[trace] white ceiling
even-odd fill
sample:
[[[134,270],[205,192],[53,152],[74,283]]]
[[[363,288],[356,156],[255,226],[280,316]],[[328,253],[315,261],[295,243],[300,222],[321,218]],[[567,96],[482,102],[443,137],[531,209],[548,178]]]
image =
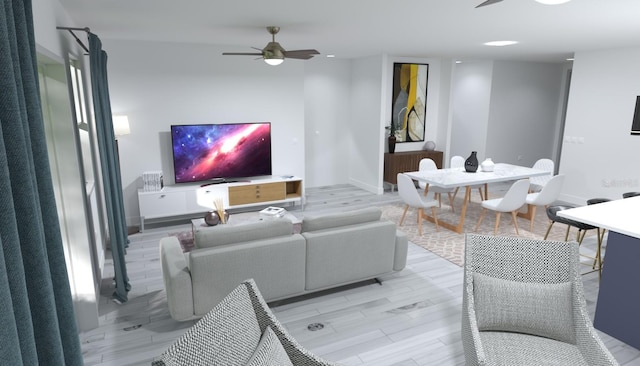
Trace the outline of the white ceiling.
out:
[[[318,1],[296,0],[231,0],[227,1],[167,0],[59,0],[79,27],[88,27],[102,39],[116,39],[185,42],[218,45],[229,48],[232,52],[252,52],[251,47],[263,48],[271,38],[264,27],[271,25],[280,26],[281,30],[276,39],[286,50],[314,48],[322,53],[318,57],[334,54],[339,58],[351,58],[385,54],[404,57],[447,57],[464,60],[475,59],[500,59],[562,62],[575,52],[634,46],[640,46],[640,0],[574,0],[566,4],[551,6],[538,3],[533,0],[508,0],[481,8],[474,8],[484,0],[330,0]],[[494,40],[517,40],[519,44],[507,47],[487,47],[482,43]]]

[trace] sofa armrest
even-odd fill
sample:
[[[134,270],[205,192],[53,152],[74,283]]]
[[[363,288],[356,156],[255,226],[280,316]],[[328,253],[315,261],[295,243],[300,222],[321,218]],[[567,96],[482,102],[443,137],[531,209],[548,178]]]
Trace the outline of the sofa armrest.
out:
[[[259,325],[264,330],[268,325],[278,337],[286,352],[293,364],[297,366],[339,366],[338,364],[324,360],[310,352],[302,346],[292,337],[284,326],[277,319],[268,306],[260,292],[254,280],[250,279],[243,282],[243,285],[247,287]]]
[[[407,259],[408,247],[408,241],[407,234],[399,230],[396,230],[395,244],[394,263],[393,267],[394,271],[399,271],[405,268]]]
[[[177,238],[172,236],[161,239],[160,244],[160,257],[163,277],[169,310],[172,318],[179,321],[194,319],[194,310],[191,275],[184,254]]]

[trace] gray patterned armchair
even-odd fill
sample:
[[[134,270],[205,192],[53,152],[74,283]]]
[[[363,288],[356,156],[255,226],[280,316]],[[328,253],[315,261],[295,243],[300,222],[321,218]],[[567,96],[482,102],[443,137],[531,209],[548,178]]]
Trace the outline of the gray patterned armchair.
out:
[[[597,334],[588,315],[578,268],[579,264],[578,243],[559,242],[510,237],[501,237],[466,234],[462,322],[462,340],[467,365],[599,365],[618,365]]]
[[[174,343],[158,358],[151,363],[155,366],[169,365],[210,366],[221,365],[228,366],[288,365],[303,366],[339,366],[336,364],[322,360],[307,351],[295,341],[273,315],[261,295],[254,281],[250,279],[243,282]]]

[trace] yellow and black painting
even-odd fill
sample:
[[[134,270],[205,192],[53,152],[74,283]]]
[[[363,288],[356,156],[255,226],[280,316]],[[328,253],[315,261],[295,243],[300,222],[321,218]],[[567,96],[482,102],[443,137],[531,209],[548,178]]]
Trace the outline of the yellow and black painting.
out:
[[[428,74],[428,64],[394,63],[393,72],[392,118],[391,122],[395,131],[396,142],[411,142],[424,141],[425,135],[425,127],[426,105]]]

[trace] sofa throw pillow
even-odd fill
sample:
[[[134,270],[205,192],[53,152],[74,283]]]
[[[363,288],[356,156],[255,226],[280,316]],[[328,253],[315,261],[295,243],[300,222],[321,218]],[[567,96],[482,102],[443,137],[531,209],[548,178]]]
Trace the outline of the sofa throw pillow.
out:
[[[286,219],[278,219],[238,225],[220,225],[202,230],[197,231],[195,235],[195,243],[198,248],[205,248],[249,241],[289,235],[293,234],[293,226],[292,222]]]
[[[379,221],[382,213],[380,209],[375,207],[367,208],[332,214],[319,216],[310,216],[303,219],[301,232],[304,232],[320,230],[357,224],[374,221]]]
[[[247,287],[244,285],[240,285],[171,345],[168,349],[159,359],[167,365],[211,365],[244,366],[249,360],[257,347],[261,337],[261,332]]]
[[[476,317],[479,330],[507,331],[530,334],[554,339],[560,341],[575,344],[575,332],[573,324],[572,283],[568,282],[554,284],[526,283],[500,279],[477,273],[473,273],[473,279],[474,297]]]
[[[255,351],[246,366],[293,366],[286,352],[277,336],[269,326],[265,330]]]

